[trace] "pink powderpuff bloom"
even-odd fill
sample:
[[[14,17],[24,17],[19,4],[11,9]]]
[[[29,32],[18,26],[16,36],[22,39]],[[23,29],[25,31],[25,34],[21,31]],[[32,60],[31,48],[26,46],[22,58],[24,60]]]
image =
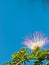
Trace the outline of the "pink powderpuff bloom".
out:
[[[41,33],[37,32],[35,32],[32,38],[33,39],[28,38],[27,37],[23,43],[24,45],[33,50],[34,50],[34,51],[39,49],[49,42],[48,38],[46,37],[44,37],[46,36]]]

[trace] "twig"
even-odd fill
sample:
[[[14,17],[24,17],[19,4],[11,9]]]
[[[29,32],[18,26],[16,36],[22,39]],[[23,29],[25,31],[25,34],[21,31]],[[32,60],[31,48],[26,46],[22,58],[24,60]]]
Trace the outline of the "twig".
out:
[[[24,59],[20,61],[15,65],[18,65],[22,62],[26,60]]]

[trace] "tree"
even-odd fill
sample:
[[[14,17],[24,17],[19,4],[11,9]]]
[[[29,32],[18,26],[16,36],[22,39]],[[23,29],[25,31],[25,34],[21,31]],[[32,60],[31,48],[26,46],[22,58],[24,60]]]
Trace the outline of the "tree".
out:
[[[20,65],[24,63],[24,65],[26,65],[26,63],[31,61],[32,60],[37,60],[33,62],[34,64],[35,65],[42,65],[44,60],[47,59],[45,60],[49,60],[49,50],[39,50],[31,52],[32,53],[28,52],[25,48],[20,49],[18,52],[17,52],[13,54],[12,55],[12,59],[8,62],[7,62],[2,65]],[[49,62],[47,62],[46,65],[49,65]]]
[[[31,61],[32,59],[33,64],[31,65],[40,65],[44,64],[44,62],[43,64],[44,60],[49,60],[49,50],[45,50],[47,49],[43,50],[45,49],[41,50],[41,46],[42,47],[46,44],[44,43],[48,43],[49,42],[48,38],[43,36],[43,34],[41,34],[37,32],[37,34],[36,32],[33,38],[34,39],[30,39],[28,38],[24,41],[24,45],[25,45],[33,51],[31,52],[26,50],[28,49],[24,48],[21,49],[17,52],[13,54],[12,55],[12,59],[8,62],[7,62],[2,65],[19,65],[23,64],[26,65],[26,63]],[[46,65],[49,65],[49,62],[47,62]]]

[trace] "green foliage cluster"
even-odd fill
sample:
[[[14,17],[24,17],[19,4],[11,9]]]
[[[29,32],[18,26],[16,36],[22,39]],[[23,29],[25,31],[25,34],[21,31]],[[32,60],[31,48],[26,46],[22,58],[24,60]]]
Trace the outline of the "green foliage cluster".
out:
[[[49,60],[49,50],[37,50],[30,53],[31,52],[29,52],[24,48],[21,49],[17,52],[13,54],[12,55],[12,59],[8,62],[7,62],[2,65],[19,65],[23,64],[26,65],[26,63],[31,61],[32,59],[33,65],[42,65],[44,60]],[[47,62],[46,65],[49,65],[49,62]],[[36,61],[35,62],[35,60],[36,60]]]

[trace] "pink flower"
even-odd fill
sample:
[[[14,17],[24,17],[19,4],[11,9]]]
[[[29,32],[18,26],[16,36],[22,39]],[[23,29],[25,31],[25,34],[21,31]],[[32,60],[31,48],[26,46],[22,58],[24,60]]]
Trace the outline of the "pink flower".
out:
[[[36,32],[36,34],[35,32],[32,38],[33,39],[27,38],[26,39],[23,43],[24,43],[24,45],[33,50],[36,50],[42,47],[49,42],[48,38],[43,35],[42,33]]]

